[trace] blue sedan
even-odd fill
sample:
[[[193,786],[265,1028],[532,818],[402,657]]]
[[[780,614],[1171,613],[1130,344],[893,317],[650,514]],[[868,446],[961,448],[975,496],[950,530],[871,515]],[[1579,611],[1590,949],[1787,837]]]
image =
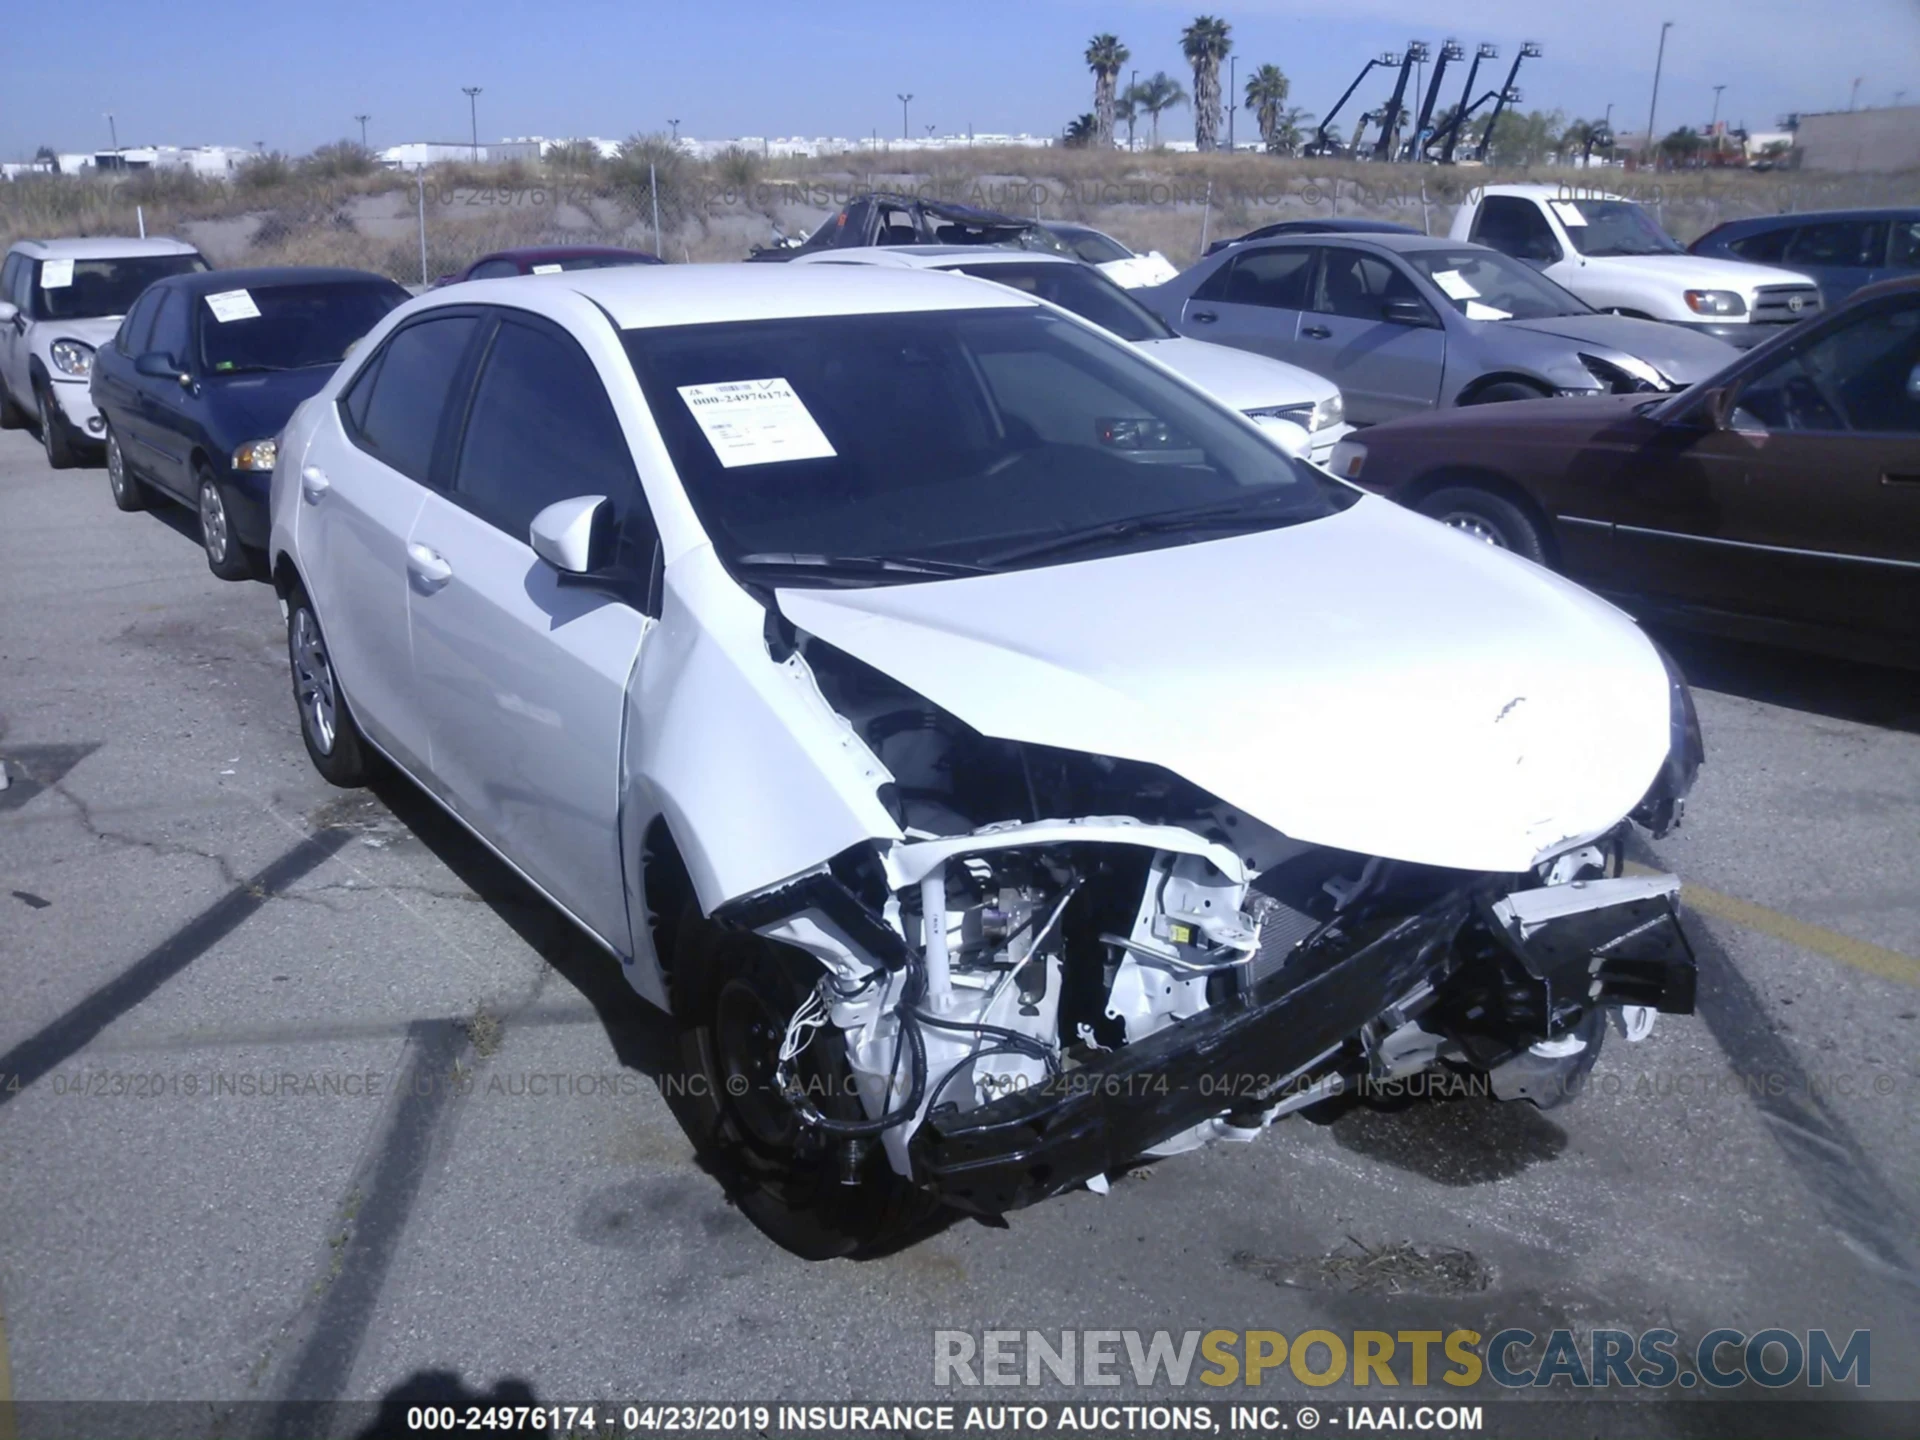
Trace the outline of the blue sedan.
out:
[[[1760,216],[1727,221],[1706,233],[1688,248],[1694,254],[1780,265],[1813,277],[1821,288],[1825,307],[1831,309],[1863,286],[1920,273],[1920,206]]]
[[[141,510],[155,494],[185,501],[196,510],[209,567],[221,579],[245,579],[258,573],[268,534],[267,502],[278,434],[299,404],[320,389],[354,343],[409,296],[400,285],[379,275],[347,269],[288,267],[203,272],[161,280],[144,290],[93,364],[90,393],[104,420],[109,487],[119,510]]]

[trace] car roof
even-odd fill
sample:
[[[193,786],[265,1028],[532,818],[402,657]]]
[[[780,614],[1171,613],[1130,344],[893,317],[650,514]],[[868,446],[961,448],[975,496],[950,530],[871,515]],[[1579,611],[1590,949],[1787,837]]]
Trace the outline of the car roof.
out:
[[[400,288],[397,283],[374,272],[338,267],[281,266],[208,271],[172,277],[156,282],[157,286],[181,289],[194,296],[241,289],[264,290],[284,285],[383,284]]]
[[[587,257],[633,257],[641,263],[660,263],[658,257],[646,252],[622,247],[593,245],[556,245],[515,247],[498,250],[476,259],[472,264],[478,264],[488,260],[503,259],[536,263],[548,260]]]
[[[869,200],[894,204],[907,208],[923,210],[937,217],[968,223],[1027,228],[1036,226],[1039,222],[1031,218],[1024,218],[930,197],[887,191],[873,191],[851,196],[849,205]]]
[[[509,277],[487,282],[483,294],[452,287],[429,292],[414,303],[431,306],[505,302],[536,312],[549,311],[556,295],[573,293],[599,306],[620,330],[772,319],[993,308],[1039,308],[1038,302],[1005,287],[976,284],[965,278],[907,267],[821,264],[758,266],[735,263],[706,263],[687,265],[638,266],[564,272],[555,276]]]
[[[1852,293],[1841,306],[1836,306],[1833,313],[1888,296],[1920,291],[1920,276],[1902,276],[1868,285]]]
[[[1406,225],[1396,222],[1359,217],[1328,217],[1320,220],[1303,219],[1275,222],[1271,225],[1258,227],[1248,234],[1265,238],[1265,232],[1271,232],[1275,235],[1297,233],[1421,233]]]
[[[982,245],[917,245],[886,247],[852,247],[838,251],[823,251],[805,258],[802,263],[817,265],[838,263],[923,269],[944,269],[963,262],[967,264],[997,264],[1038,263],[1077,266],[1084,264],[1075,257],[1049,253]]]
[[[1920,206],[1889,206],[1794,212],[1771,215],[1742,217],[1726,221],[1715,227],[1716,233],[1736,229],[1761,232],[1773,229],[1812,223],[1822,223],[1858,220],[1920,218]]]
[[[1332,243],[1389,250],[1398,253],[1438,249],[1455,250],[1464,247],[1479,250],[1489,248],[1477,243],[1415,233],[1383,232],[1314,232],[1277,236],[1241,242],[1217,253],[1222,254],[1241,254],[1268,248],[1292,248]]]
[[[69,237],[46,240],[25,240],[17,242],[11,249],[38,258],[70,258],[78,260],[134,258],[148,256],[191,255],[199,253],[193,245],[170,237]]]

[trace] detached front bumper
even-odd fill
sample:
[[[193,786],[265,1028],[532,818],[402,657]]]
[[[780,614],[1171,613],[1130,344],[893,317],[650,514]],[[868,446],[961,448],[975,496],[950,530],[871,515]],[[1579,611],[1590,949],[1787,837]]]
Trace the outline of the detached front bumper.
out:
[[[1352,940],[1332,935],[1296,950],[1239,1001],[1220,1004],[1040,1085],[967,1112],[944,1108],[931,1114],[909,1142],[915,1177],[954,1207],[988,1215],[1020,1208],[1112,1171],[1181,1131],[1236,1110],[1256,1118],[1383,1013],[1426,985],[1439,997],[1432,1014],[1485,1012],[1468,998],[1484,988],[1512,989],[1505,953],[1516,954],[1522,971],[1542,992],[1526,1009],[1537,1017],[1537,1033],[1518,1036],[1520,1044],[1564,1031],[1569,1018],[1601,1004],[1641,1005],[1674,1013],[1691,1013],[1695,964],[1672,902],[1678,882],[1602,881],[1519,893],[1551,900],[1488,899],[1464,889],[1423,911]],[[1493,1058],[1500,1044],[1485,1034],[1465,1038],[1464,1051]],[[1466,943],[1470,924],[1482,944]]]

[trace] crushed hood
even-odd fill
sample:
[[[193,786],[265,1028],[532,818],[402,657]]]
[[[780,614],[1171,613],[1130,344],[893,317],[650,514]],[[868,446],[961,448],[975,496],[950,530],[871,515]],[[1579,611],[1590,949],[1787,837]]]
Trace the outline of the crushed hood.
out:
[[[1487,323],[1524,329],[1602,348],[1616,349],[1645,361],[1682,387],[1706,378],[1736,359],[1740,352],[1725,341],[1672,324],[1623,316],[1596,313],[1527,320],[1519,319]]]
[[[780,589],[777,603],[795,625],[888,674],[989,736],[1158,764],[1297,840],[1445,867],[1518,872],[1563,842],[1603,832],[1641,800],[1666,755],[1669,732],[1668,678],[1655,648],[1623,614],[1571,583],[1372,496],[1328,519],[1252,535],[977,578],[850,590]]]
[[[1295,365],[1232,347],[1182,337],[1134,342],[1136,347],[1236,410],[1318,402],[1339,392],[1335,383]]]

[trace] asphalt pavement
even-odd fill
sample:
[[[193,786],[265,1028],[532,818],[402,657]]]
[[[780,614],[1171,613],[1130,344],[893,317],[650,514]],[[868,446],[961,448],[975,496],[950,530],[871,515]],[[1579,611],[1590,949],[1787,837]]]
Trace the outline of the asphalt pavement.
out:
[[[1638,856],[1684,877],[1702,966],[1701,1014],[1663,1020],[1645,1044],[1607,1043],[1586,1096],[1554,1112],[1452,1096],[1284,1122],[1257,1140],[1166,1161],[990,1224],[960,1218],[883,1258],[809,1265],[771,1247],[697,1165],[655,1086],[666,1032],[602,955],[401,780],[343,793],[312,773],[292,713],[281,619],[270,588],[211,577],[185,510],[116,513],[100,468],[54,473],[25,432],[0,434],[0,967],[0,1400],[120,1398],[214,1403],[381,1397],[424,1382],[552,1400],[933,1398],[935,1331],[1110,1329],[1675,1329],[1689,1342],[1714,1328],[1873,1331],[1873,1394],[1919,1399],[1920,1225],[1920,684],[1911,676],[1678,637],[1670,641],[1695,683],[1710,756],[1682,831]],[[1271,1394],[1309,1393],[1275,1373]],[[1072,1398],[1056,1384],[1016,1398]]]

